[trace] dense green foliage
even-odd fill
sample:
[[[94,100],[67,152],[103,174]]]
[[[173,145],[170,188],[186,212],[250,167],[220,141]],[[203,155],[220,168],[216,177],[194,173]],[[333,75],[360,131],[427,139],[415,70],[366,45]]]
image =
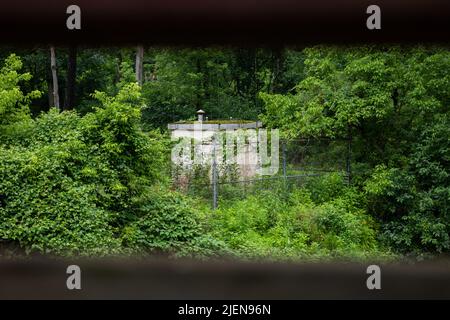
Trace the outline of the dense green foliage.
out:
[[[263,119],[269,126],[280,127],[287,137],[310,136],[345,137],[351,139],[356,185],[366,192],[368,212],[382,223],[382,239],[398,250],[405,252],[441,252],[449,250],[450,217],[449,206],[450,195],[449,164],[450,154],[449,123],[450,87],[450,52],[440,48],[336,48],[317,47],[305,50],[305,77],[296,87],[295,93],[284,95],[261,94],[267,106]]]
[[[295,259],[392,257],[396,254],[437,254],[450,252],[450,52],[441,47],[341,47],[317,46],[300,51],[286,50],[218,48],[176,49],[151,48],[146,50],[144,61],[144,82],[141,88],[135,81],[133,49],[78,49],[75,108],[61,112],[51,107],[51,78],[48,49],[19,50],[1,49],[0,56],[5,61],[0,71],[0,244],[13,245],[26,251],[66,255],[82,254],[89,255],[166,253],[184,256]],[[279,128],[281,135],[295,145],[296,139],[325,138],[331,141],[347,139],[351,150],[351,183],[339,172],[308,179],[303,185],[287,186],[274,180],[269,190],[264,188],[247,194],[239,186],[221,185],[219,210],[210,210],[208,176],[198,177],[197,191],[184,194],[175,190],[170,178],[170,140],[165,132],[167,123],[192,120],[199,108],[206,110],[211,123],[230,119],[261,120],[270,128]],[[67,50],[57,47],[57,63],[62,99],[66,84]],[[332,162],[345,147],[326,143],[320,146],[321,158],[328,153]],[[311,154],[311,160],[318,160],[320,154]]]
[[[278,192],[266,191],[229,204],[225,203],[214,215],[213,222],[215,236],[224,241],[241,256],[248,257],[270,257],[280,259],[306,259],[342,257],[353,258],[359,258],[384,255],[379,247],[376,237],[376,227],[371,217],[366,214],[361,203],[360,196],[353,187],[347,187],[343,181],[343,177],[337,174],[333,174],[322,177],[304,188],[285,193],[280,185]]]
[[[103,254],[132,252],[145,247],[152,249],[171,249],[178,243],[191,241],[201,235],[194,219],[195,214],[182,196],[156,187],[166,179],[167,155],[167,142],[158,132],[145,133],[140,129],[139,88],[136,84],[125,86],[114,98],[98,92],[94,95],[100,102],[93,112],[81,117],[74,112],[60,113],[53,109],[32,120],[21,104],[26,95],[18,91],[17,81],[27,80],[30,76],[20,74],[20,62],[13,56],[6,61],[1,76],[11,83],[2,93],[2,110],[12,117],[4,117],[8,131],[1,134],[0,171],[0,239],[15,242],[26,250],[64,254]],[[145,236],[132,232],[137,225]],[[164,210],[170,210],[170,215],[164,214]]]

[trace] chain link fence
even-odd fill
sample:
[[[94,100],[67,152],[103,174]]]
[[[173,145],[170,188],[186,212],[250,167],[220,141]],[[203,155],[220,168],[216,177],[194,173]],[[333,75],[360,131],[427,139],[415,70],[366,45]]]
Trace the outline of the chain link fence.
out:
[[[316,139],[303,139],[281,140],[279,144],[279,168],[275,175],[257,175],[250,177],[240,175],[239,168],[216,162],[214,158],[209,166],[201,165],[195,166],[187,173],[175,172],[173,183],[175,188],[193,196],[210,199],[212,207],[216,208],[219,202],[224,200],[241,199],[263,190],[276,192],[281,190],[286,191],[301,187],[310,180],[323,175],[333,173],[341,174],[347,182],[351,183],[352,172],[351,167],[351,141],[344,139],[335,139],[320,138]]]

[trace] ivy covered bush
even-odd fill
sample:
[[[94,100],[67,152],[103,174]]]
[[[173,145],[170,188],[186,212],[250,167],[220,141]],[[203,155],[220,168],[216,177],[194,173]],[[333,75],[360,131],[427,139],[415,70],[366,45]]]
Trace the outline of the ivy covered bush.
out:
[[[0,75],[0,111],[1,115],[0,172],[0,241],[15,244],[28,252],[37,252],[64,255],[98,255],[141,252],[149,252],[158,249],[168,252],[175,250],[183,243],[187,245],[201,236],[200,227],[186,198],[177,193],[168,191],[164,184],[167,174],[168,143],[159,132],[142,132],[140,124],[140,90],[136,83],[127,85],[113,98],[97,91],[93,96],[99,101],[94,111],[83,116],[73,112],[60,112],[55,109],[31,119],[26,105],[38,92],[24,94],[19,87],[20,82],[29,80],[30,74],[20,74],[21,62],[15,55],[6,60]]]

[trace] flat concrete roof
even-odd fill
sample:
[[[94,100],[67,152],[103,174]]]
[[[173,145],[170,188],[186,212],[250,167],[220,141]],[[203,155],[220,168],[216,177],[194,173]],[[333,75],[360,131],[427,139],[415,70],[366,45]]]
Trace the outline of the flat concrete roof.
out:
[[[168,130],[195,130],[212,131],[216,131],[236,129],[240,129],[261,128],[263,123],[260,121],[244,123],[235,122],[237,123],[210,124],[202,122],[188,123],[176,123],[168,124]]]

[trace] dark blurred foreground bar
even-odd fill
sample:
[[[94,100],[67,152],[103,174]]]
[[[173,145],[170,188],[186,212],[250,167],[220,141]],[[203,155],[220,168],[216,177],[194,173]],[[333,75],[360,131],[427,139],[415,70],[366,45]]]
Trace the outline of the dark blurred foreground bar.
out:
[[[73,43],[95,45],[120,45],[140,43],[151,45],[204,45],[225,44],[248,45],[288,45],[322,43],[335,43],[340,44],[355,43],[398,42],[408,43],[425,42],[448,42],[450,27],[450,0],[312,0],[308,1],[292,0],[97,0],[3,0],[0,5],[0,43],[5,44],[44,44],[48,43],[63,44]],[[66,8],[73,3],[81,7],[81,30],[67,30],[66,25]],[[367,6],[377,4],[381,9],[381,30],[367,30],[366,21],[369,16],[366,12]]]
[[[206,262],[186,260],[175,260],[155,259],[142,261],[130,260],[64,261],[42,260],[0,261],[0,299],[178,299],[182,300],[191,299],[330,299],[450,299],[450,265],[448,261],[433,264],[423,263],[413,265],[393,264],[381,265],[381,290],[368,290],[366,285],[368,264],[345,263],[307,264],[221,262]],[[67,275],[66,270],[70,264],[77,264],[81,269],[81,290],[68,290],[66,286]]]

